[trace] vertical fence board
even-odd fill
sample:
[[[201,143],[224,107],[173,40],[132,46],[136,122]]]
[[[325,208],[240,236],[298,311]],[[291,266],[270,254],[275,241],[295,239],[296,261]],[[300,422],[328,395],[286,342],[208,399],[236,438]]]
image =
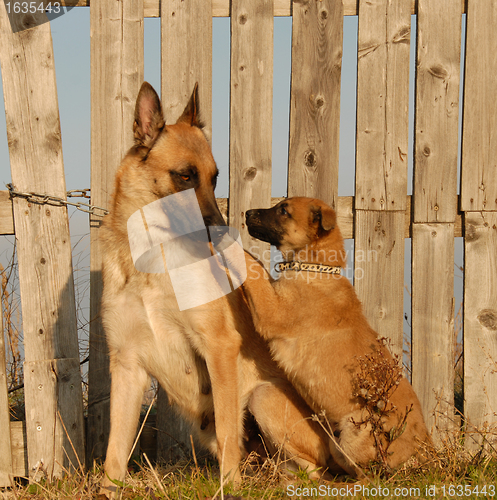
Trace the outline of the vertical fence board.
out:
[[[405,210],[406,205],[408,134],[409,47],[410,43],[410,0],[381,0],[374,2],[359,0],[357,104],[356,192],[355,207],[360,210]]]
[[[240,231],[244,247],[248,249],[264,262],[268,263],[269,245],[250,237],[244,225],[246,210],[256,207],[269,207],[271,200],[272,135],[273,56],[273,0],[233,0],[231,6],[231,84],[230,107],[230,178],[229,223]]]
[[[454,255],[454,223],[435,224],[413,224],[412,238],[412,383],[421,403],[428,428],[436,442],[445,437],[444,432],[452,428],[454,423],[454,350],[455,346],[454,327],[453,283]]]
[[[362,303],[365,314],[374,329],[383,337],[388,337],[392,342],[392,350],[401,356],[403,343],[404,236],[405,232],[404,223],[405,214],[401,211],[373,211],[357,210],[356,214],[355,231],[354,287]]]
[[[11,481],[10,477],[13,472],[11,445],[10,418],[8,392],[7,387],[6,364],[6,354],[4,338],[3,319],[2,309],[0,305],[0,427],[3,431],[0,435],[0,487],[6,487],[11,486]]]
[[[91,167],[91,182],[92,204],[107,208],[113,188],[116,171],[124,154],[133,142],[132,129],[136,97],[143,79],[143,0],[122,0],[110,2],[103,0],[93,0],[90,12],[91,34]],[[90,215],[91,254],[90,309],[90,346],[87,449],[89,458],[104,457],[109,431],[109,402],[110,382],[105,334],[100,319],[99,312],[102,290],[102,278],[101,273],[102,259],[99,229],[102,218],[96,215]]]
[[[497,372],[496,368],[497,352],[497,212],[465,212],[464,308],[464,413],[468,426],[468,436],[465,441],[469,448],[475,447],[482,442],[483,434],[473,434],[474,427],[492,431],[487,434],[486,438],[495,449],[497,443],[495,431],[497,427]]]
[[[354,283],[366,315],[379,334],[392,340],[394,351],[401,355],[403,339],[404,215],[406,207],[407,179],[408,111],[410,20],[410,0],[372,2],[361,0],[359,4],[356,171],[356,193],[355,272]]]
[[[462,149],[461,202],[461,208],[466,211],[497,210],[497,134],[497,105],[495,99],[497,92],[497,32],[494,28],[497,24],[497,3],[492,0],[468,0],[466,35],[465,79],[464,102],[464,115]]]
[[[169,0],[161,2],[161,99],[167,125],[175,123],[182,113],[192,93],[195,83],[199,84],[200,117],[209,131],[212,125],[212,4],[203,0]],[[177,413],[169,405],[166,392],[162,388],[158,394],[158,414],[157,418],[158,436],[158,458],[170,459],[176,451],[176,444],[184,451],[191,452],[191,443],[190,438],[191,426]]]
[[[24,421],[10,421],[11,434],[12,466],[13,476],[16,477],[28,477],[27,449],[26,426]]]
[[[464,334],[464,412],[470,434],[465,443],[470,448],[477,447],[482,442],[482,435],[471,434],[473,426],[481,429],[497,423],[497,376],[495,368],[497,357],[497,347],[495,333],[497,329],[497,269],[496,236],[497,214],[489,211],[497,211],[497,139],[494,132],[497,128],[497,105],[495,99],[497,92],[497,34],[494,27],[497,22],[497,4],[490,0],[468,0],[467,12],[464,104],[461,173],[461,207],[465,212]]]
[[[288,195],[318,197],[336,209],[338,190],[339,137],[341,69],[343,36],[343,9],[341,0],[324,0],[319,2],[311,1],[293,1],[292,64],[290,123]]]
[[[78,382],[70,397],[64,401],[54,400],[47,406],[41,393],[33,390],[33,398],[25,398],[26,412],[32,421],[40,422],[37,426],[27,424],[29,471],[38,465],[49,478],[62,475],[65,469],[71,469],[68,457],[63,452],[69,437],[74,444],[78,457],[84,458],[82,393],[81,389],[74,289],[67,208],[26,202],[23,198],[14,198],[13,202],[23,319],[25,366],[30,363],[40,367],[48,360],[77,361],[69,375]],[[12,178],[14,185],[21,191],[32,191],[65,197],[65,182],[50,23],[45,23],[33,28],[13,33],[4,6],[0,4],[0,52]],[[75,411],[76,417],[67,435],[51,433],[45,440],[37,430],[38,425],[49,426],[60,415],[63,420]],[[24,377],[26,392],[38,386],[40,380],[29,370],[25,370]],[[17,23],[33,25],[33,14],[17,16]],[[60,390],[61,381],[55,380],[56,390]],[[37,19],[35,14],[35,22],[42,22],[46,18]]]
[[[453,329],[454,243],[454,226],[457,210],[457,173],[461,24],[460,0],[442,0],[435,2],[418,0],[415,142],[414,188],[414,221],[412,233],[412,382],[422,405],[427,424],[435,440],[443,438],[443,432],[452,428],[454,421],[454,333]]]
[[[440,0],[434,3],[427,0],[419,0],[417,25],[418,33],[416,83],[415,167],[414,174],[414,222],[455,222],[457,208],[457,172],[460,64],[461,32],[461,17],[459,0]]]
[[[68,470],[81,470],[80,465],[84,465],[84,441],[82,432],[78,435],[76,440],[68,434],[72,428],[82,428],[82,403],[75,405],[70,404],[73,399],[72,394],[81,393],[81,379],[78,358],[69,358],[31,362],[27,361],[24,365],[24,375],[26,382],[33,379],[36,383],[25,383],[25,402],[37,400],[37,412],[26,411],[26,428],[28,439],[28,455],[31,459],[33,445],[31,441],[35,433],[37,437],[36,442],[38,462],[36,464],[30,463],[30,474],[33,474],[32,466],[39,467],[37,480],[43,477],[49,465],[46,460],[46,451],[52,449],[54,440],[63,444],[54,451],[54,467],[58,464],[69,463]],[[39,419],[40,413],[50,415],[51,419]]]
[[[212,11],[211,2],[200,0],[170,0],[161,2],[161,99],[167,124],[175,123],[181,114],[197,81],[199,85],[200,115],[209,130],[212,126]]]

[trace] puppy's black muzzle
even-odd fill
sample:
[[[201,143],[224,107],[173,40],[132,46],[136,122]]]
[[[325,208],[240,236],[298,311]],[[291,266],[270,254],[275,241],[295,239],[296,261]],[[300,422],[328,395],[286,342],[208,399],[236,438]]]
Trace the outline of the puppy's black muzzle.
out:
[[[281,227],[277,219],[273,209],[253,209],[246,212],[246,224],[250,235],[255,238],[269,243],[275,246],[279,246],[282,241],[284,235],[284,231]]]

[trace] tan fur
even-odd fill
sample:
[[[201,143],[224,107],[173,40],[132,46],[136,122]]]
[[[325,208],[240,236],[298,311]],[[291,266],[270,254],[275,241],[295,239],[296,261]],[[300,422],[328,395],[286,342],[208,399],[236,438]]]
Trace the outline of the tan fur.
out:
[[[127,220],[136,210],[160,198],[194,186],[204,221],[209,225],[225,224],[215,201],[214,191],[217,169],[199,120],[196,88],[182,116],[176,124],[165,127],[159,100],[153,88],[144,82],[137,100],[134,128],[135,145],[124,158],[118,171],[109,215],[105,217],[102,232],[104,254],[103,271],[104,288],[101,313],[110,353],[111,387],[111,427],[101,494],[114,497],[116,488],[109,479],[124,480],[128,457],[136,432],[143,394],[149,384],[149,376],[156,377],[178,410],[192,423],[192,429],[204,446],[217,456],[225,474],[236,480],[243,447],[243,418],[247,410],[253,414],[270,446],[282,447],[285,454],[302,466],[324,470],[331,459],[324,432],[308,418],[312,412],[288,381],[283,372],[271,358],[267,344],[256,332],[241,288],[206,305],[183,311],[179,310],[168,274],[148,274],[137,271],[132,263],[127,232]]]
[[[353,379],[359,368],[358,359],[378,349],[377,334],[371,328],[362,312],[362,307],[349,280],[341,275],[323,274],[309,272],[285,271],[279,280],[273,281],[254,258],[246,254],[248,276],[243,286],[248,296],[256,328],[269,342],[274,357],[307,403],[318,414],[324,410],[335,431],[336,439],[330,441],[330,450],[335,460],[351,474],[360,475],[360,470],[377,456],[370,427],[364,425],[358,428],[353,422],[363,422],[364,408],[354,396]],[[334,211],[320,200],[305,198],[290,198],[267,210],[252,210],[247,212],[247,226],[250,233],[277,246],[282,252],[285,260],[299,260],[333,266],[345,266],[345,254],[342,239]],[[420,444],[430,442],[418,399],[407,380],[402,378],[398,387],[391,397],[389,409],[394,405],[396,409],[385,421],[384,428],[388,430],[397,425],[408,408],[413,405],[412,411],[408,414],[406,431],[390,445],[388,463],[393,468],[415,455]],[[388,349],[382,347],[385,357],[392,359]]]

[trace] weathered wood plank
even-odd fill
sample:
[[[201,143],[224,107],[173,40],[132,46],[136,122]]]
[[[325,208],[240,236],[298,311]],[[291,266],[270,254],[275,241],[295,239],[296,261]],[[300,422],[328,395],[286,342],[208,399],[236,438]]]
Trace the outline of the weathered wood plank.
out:
[[[93,0],[90,11],[91,37],[90,47],[91,53],[91,182],[92,204],[107,208],[114,185],[115,174],[123,156],[133,142],[132,129],[136,97],[143,79],[143,0],[122,0],[111,2],[103,0]],[[90,340],[88,426],[87,445],[88,459],[104,456],[109,432],[109,402],[110,382],[105,334],[100,319],[99,312],[102,290],[101,268],[102,264],[101,244],[99,238],[100,217],[92,215],[90,219],[91,248],[90,253]]]
[[[355,220],[353,208],[354,206],[354,197],[350,196],[337,197],[338,200],[336,209],[338,221],[343,238],[348,239],[353,239],[355,232]],[[412,236],[411,231],[411,195],[406,196],[406,204],[407,208],[405,213],[404,230],[404,238],[409,238]],[[457,212],[454,227],[454,237],[459,237],[463,236],[462,225],[462,214]],[[228,209],[227,211],[228,201],[226,198],[217,198],[217,203],[224,218],[228,220]],[[280,197],[271,198],[270,206],[262,207],[256,207],[255,204],[252,208],[267,208],[275,205],[285,198]]]
[[[232,10],[231,27],[231,85],[230,108],[230,179],[229,224],[240,231],[243,245],[261,259],[268,254],[269,245],[258,240],[251,238],[245,226],[245,211],[255,206],[268,206],[271,199],[272,137],[273,58],[273,0],[233,0],[231,6]]]
[[[156,426],[158,430],[157,439],[157,457],[164,461],[173,463],[193,457],[190,436],[193,432],[191,423],[180,416],[173,406],[169,404],[167,393],[160,387],[157,402],[157,417]]]
[[[414,222],[454,222],[457,209],[457,171],[459,100],[461,31],[461,17],[458,0],[442,0],[435,2],[427,0],[419,0],[417,25],[416,106],[415,123]]]
[[[0,7],[0,53],[12,179],[16,188],[22,191],[48,192],[65,198],[65,182],[53,52],[50,24],[46,23],[13,34],[3,3]],[[28,202],[16,197],[13,203],[23,318],[24,346],[26,363],[59,358],[61,362],[79,356],[70,240],[67,209]],[[52,435],[51,441],[42,440],[40,434],[31,428],[27,430],[30,471],[42,459],[48,465],[47,473],[49,478],[62,475],[65,467],[70,468],[66,457],[62,456],[61,441]],[[78,381],[70,396],[63,400],[54,400],[50,402],[63,416],[67,406],[77,411],[78,425],[67,429],[79,455],[84,456],[82,415],[82,396],[79,363],[70,374]],[[34,392],[32,398],[26,398],[26,414],[36,412],[41,425],[47,426],[54,415],[44,410],[45,400],[42,394]],[[15,19],[22,26],[36,24],[45,20],[44,14],[20,15]],[[25,369],[24,376],[26,386],[37,383],[30,371]],[[56,381],[57,392],[62,381]]]
[[[13,472],[10,422],[10,417],[6,368],[6,352],[4,338],[3,319],[2,309],[0,305],[0,428],[2,431],[0,434],[0,487],[6,487],[11,486],[11,477]]]
[[[203,0],[170,0],[161,3],[161,99],[167,125],[176,122],[183,111],[190,97],[196,82],[199,84],[199,106],[201,118],[209,131],[212,127],[212,8],[210,3]],[[158,415],[157,422],[158,432],[157,441],[158,457],[166,459],[171,456],[171,435],[187,450],[191,451],[191,446],[189,426],[182,417],[170,408],[165,390],[160,390],[158,396]]]
[[[212,126],[212,15],[210,3],[202,0],[169,0],[161,3],[161,99],[167,124],[175,123],[183,111],[190,97],[196,81],[199,85],[200,115],[209,130]]]
[[[30,468],[34,467],[38,469],[38,475],[33,479],[37,480],[47,475],[51,477],[65,473],[60,469],[63,464],[68,471],[80,469],[80,465],[84,464],[84,425],[82,416],[83,410],[82,398],[77,405],[71,402],[71,394],[81,392],[81,380],[79,366],[79,358],[41,360],[24,363],[25,389],[25,401],[27,406],[29,401],[36,400],[37,404],[26,411],[26,433],[28,437],[28,452]],[[46,452],[54,448],[53,456]],[[79,433],[69,432],[76,429]],[[36,434],[36,440],[32,440]]]
[[[11,421],[10,424],[11,435],[12,457],[13,466],[12,467],[14,477],[28,477],[27,447],[26,430],[26,421]]]
[[[212,0],[212,13],[213,17],[229,17],[229,0]],[[292,16],[291,5],[292,0],[274,0],[274,16]],[[145,17],[160,17],[160,0],[144,0],[145,10]],[[358,15],[358,0],[343,0],[343,15]],[[61,0],[60,3],[67,6],[90,6],[90,0]],[[411,0],[411,14],[417,14],[417,4],[418,0]],[[461,13],[465,13],[466,0],[457,0],[461,8]]]
[[[497,137],[495,133],[497,126],[497,104],[495,98],[497,94],[497,33],[495,29],[497,22],[497,3],[491,0],[468,1],[465,70],[464,108],[462,147],[461,208],[466,211],[497,210]]]
[[[338,197],[337,210],[337,214],[343,237],[349,239],[354,237],[354,216],[353,212],[354,202],[354,197],[348,196]],[[410,209],[411,197],[409,194],[406,199],[407,209],[405,215],[405,231],[404,235],[406,238],[411,237],[411,213]],[[10,220],[7,216],[2,223],[0,218],[0,228],[5,227],[8,229],[5,232],[0,231],[0,235],[14,234],[13,225],[13,218],[11,215]],[[458,212],[456,216],[454,237],[459,237],[463,236],[462,219],[462,215]],[[228,220],[228,198],[217,198],[217,202],[226,221]],[[4,204],[0,203],[0,214],[3,211],[7,212],[12,210],[12,202],[9,200],[5,200]],[[271,198],[271,207],[284,199],[283,198]],[[0,190],[0,198],[2,193]],[[9,229],[12,225],[12,230]]]
[[[407,193],[408,99],[409,78],[410,0],[400,0],[393,2],[386,0],[373,1],[359,0],[357,119],[356,172],[355,272],[354,285],[363,304],[366,316],[380,336],[391,338],[395,352],[402,356],[403,332],[404,244]]]
[[[407,179],[408,128],[409,76],[410,14],[410,0],[397,0],[393,2],[386,0],[372,2],[360,0],[359,6],[357,105],[356,189],[356,209],[371,210],[405,210]]]
[[[326,0],[319,2],[312,1],[294,2],[293,7],[292,58],[289,155],[288,196],[304,196],[320,198],[335,209],[338,190],[339,136],[340,114],[340,92],[343,28],[342,1]]]
[[[354,286],[363,306],[364,313],[372,326],[381,337],[391,338],[393,350],[402,357],[403,335],[403,299],[404,277],[404,257],[405,213],[401,211],[372,211],[356,210],[355,231]]]
[[[8,191],[0,191],[0,235],[9,235],[14,234],[14,228],[13,211],[12,202]]]
[[[454,351],[455,347],[454,324],[454,225],[450,223],[423,224],[417,223],[412,226],[412,339],[411,343],[412,361],[412,383],[422,406],[427,426],[436,442],[446,437],[443,432],[454,427]]]
[[[464,413],[469,425],[466,443],[469,448],[475,449],[481,444],[483,435],[473,433],[474,426],[485,431],[485,438],[494,449],[497,443],[495,430],[497,426],[497,372],[496,368],[497,350],[497,212],[466,212],[464,275]]]
[[[414,219],[412,233],[412,381],[421,403],[427,424],[436,442],[445,439],[444,432],[454,427],[454,348],[455,342],[453,329],[454,287],[454,223],[457,212],[457,178],[461,16],[458,0],[441,0],[434,2],[419,0],[418,4],[414,182]]]
[[[229,17],[229,0],[212,0],[212,9],[214,17]],[[291,4],[292,0],[274,0],[274,16],[290,16],[292,13]],[[145,17],[156,17],[160,16],[160,9],[159,4],[160,0],[145,0]],[[358,15],[358,0],[343,0],[343,11],[344,15]],[[65,0],[64,5],[89,5],[91,0]],[[411,14],[417,14],[417,0],[410,0]],[[465,13],[466,0],[458,0],[461,9],[461,13]]]

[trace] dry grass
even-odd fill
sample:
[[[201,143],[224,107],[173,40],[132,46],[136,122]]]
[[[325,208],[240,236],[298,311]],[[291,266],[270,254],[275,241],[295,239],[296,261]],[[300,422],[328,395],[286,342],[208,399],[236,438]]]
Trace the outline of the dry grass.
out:
[[[254,466],[252,460],[246,460],[243,466],[241,487],[234,489],[229,485],[220,490],[219,470],[215,461],[209,459],[199,463],[192,461],[166,465],[152,466],[145,457],[131,467],[122,488],[122,499],[168,499],[172,500],[189,499],[204,500],[227,499],[340,498],[372,499],[385,498],[442,498],[446,497],[489,498],[497,495],[497,455],[493,453],[470,452],[464,447],[462,434],[456,432],[439,450],[430,450],[432,458],[428,463],[421,465],[413,462],[387,475],[373,468],[367,471],[367,478],[357,483],[346,477],[338,477],[334,483],[310,481],[305,471],[283,476],[273,460],[268,460],[262,465]],[[98,486],[103,474],[101,467],[96,465],[86,474],[78,473],[50,483],[43,481],[31,484],[21,480],[13,487],[0,493],[0,498],[19,499],[73,499],[84,500],[94,498],[98,491]]]

